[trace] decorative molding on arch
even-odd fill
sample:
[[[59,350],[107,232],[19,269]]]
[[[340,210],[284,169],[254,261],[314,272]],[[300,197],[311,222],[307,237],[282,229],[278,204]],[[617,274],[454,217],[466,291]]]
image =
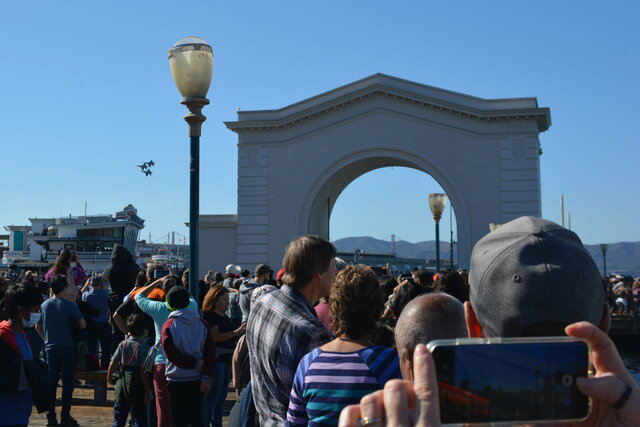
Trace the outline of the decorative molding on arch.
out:
[[[273,131],[287,128],[363,101],[373,97],[388,97],[405,102],[479,121],[524,120],[535,119],[540,132],[546,131],[551,126],[550,109],[538,106],[534,98],[522,98],[486,100],[411,82],[382,74],[376,74],[361,80],[278,110],[238,112],[239,121],[225,122],[225,126],[237,133],[244,131]],[[411,89],[423,89],[419,92]]]

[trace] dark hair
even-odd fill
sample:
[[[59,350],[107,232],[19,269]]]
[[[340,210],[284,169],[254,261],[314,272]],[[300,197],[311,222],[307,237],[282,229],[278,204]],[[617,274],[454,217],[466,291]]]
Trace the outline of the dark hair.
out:
[[[391,309],[396,317],[400,316],[405,306],[412,300],[416,297],[423,294],[431,292],[431,290],[415,283],[410,282],[400,287],[396,294],[391,303]]]
[[[147,274],[145,270],[142,270],[138,272],[136,276],[135,283],[136,286],[142,286],[146,284],[147,282]]]
[[[16,318],[19,313],[19,307],[23,307],[27,309],[30,309],[35,306],[42,304],[42,295],[36,286],[22,283],[24,284],[10,285],[5,294],[4,301],[4,307],[7,312],[8,316],[12,319]]]
[[[160,265],[151,263],[147,265],[146,270],[146,276],[145,280],[152,280],[154,271],[157,270],[163,269]]]
[[[127,317],[127,326],[131,335],[134,336],[142,336],[147,330],[146,319],[140,314],[133,313]]]
[[[215,272],[215,274],[213,276],[215,282],[220,282],[224,280],[222,273],[218,272]]]
[[[243,269],[241,272],[241,277],[245,277],[245,278],[250,276],[250,271],[247,269]]]
[[[33,275],[25,275],[25,276],[20,283],[28,285],[36,286],[36,283],[34,278]]]
[[[100,275],[92,275],[90,279],[90,284],[94,289],[98,287],[101,288],[104,286],[104,281],[102,276]]]
[[[190,302],[190,294],[187,288],[183,286],[174,286],[166,295],[166,301],[167,305],[171,311],[183,309],[188,307]]]
[[[52,275],[66,275],[70,266],[71,260],[71,252],[65,249],[60,252],[53,265],[52,270]]]
[[[329,298],[330,311],[333,317],[332,326],[337,337],[344,335],[352,339],[357,339],[372,333],[384,309],[384,303],[379,283],[375,274],[370,267],[364,265],[346,266],[337,274],[333,284]]]
[[[288,245],[283,261],[283,265],[285,269],[284,282],[295,288],[299,288],[304,286],[310,282],[315,274],[326,272],[329,268],[331,260],[335,257],[336,251],[335,247],[328,241],[322,237],[314,235],[307,235],[294,240]]]
[[[56,275],[51,278],[50,282],[51,290],[52,290],[54,294],[58,294],[62,292],[68,285],[67,279],[65,275]]]
[[[0,278],[0,288],[4,288],[9,286],[13,283],[12,282],[9,278],[1,277]]]
[[[414,272],[413,271],[412,277],[413,275],[414,280],[419,281],[421,286],[432,286],[433,284],[433,277],[431,273],[427,270],[425,269],[421,269],[423,270],[418,270]]]
[[[232,288],[239,290],[240,287],[244,281],[241,279],[235,279],[232,284]]]
[[[462,303],[469,301],[469,286],[464,279],[457,271],[447,269],[449,270],[444,270],[439,273],[435,285],[436,291],[440,292],[444,292],[456,298]]]
[[[397,285],[398,284],[396,280],[392,277],[390,276],[383,276],[379,279],[381,291],[385,300],[392,294],[394,289]]]
[[[166,276],[163,282],[163,289],[165,293],[165,295],[175,286],[183,286],[183,284],[181,280],[177,275],[173,274]]]
[[[41,294],[49,294],[50,287],[48,283],[46,281],[40,280],[37,284],[37,286]]]
[[[371,343],[375,345],[391,348],[395,347],[394,334],[394,330],[389,326],[381,322],[377,322],[373,331],[371,335]]]
[[[227,288],[221,285],[213,285],[207,292],[204,298],[202,305],[202,311],[213,311],[216,303],[218,299],[224,295],[229,292]]]

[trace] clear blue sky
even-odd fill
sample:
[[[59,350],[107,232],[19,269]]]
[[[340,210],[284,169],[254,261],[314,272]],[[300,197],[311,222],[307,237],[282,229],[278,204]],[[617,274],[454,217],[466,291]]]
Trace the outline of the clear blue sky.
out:
[[[184,222],[188,219],[188,136],[182,117],[186,113],[170,75],[166,50],[185,35],[201,35],[215,48],[214,74],[201,149],[201,213],[236,213],[236,136],[221,123],[236,118],[236,109],[276,109],[378,72],[483,98],[536,96],[540,105],[551,108],[553,126],[540,136],[544,154],[541,158],[543,217],[560,222],[559,196],[565,194],[566,211],[571,211],[573,228],[587,243],[640,241],[640,189],[638,175],[640,121],[637,117],[640,94],[640,8],[637,2],[499,1],[480,2],[390,1],[345,2],[341,1],[182,1],[66,1],[1,2],[0,33],[4,44],[0,56],[0,139],[3,185],[0,225],[26,224],[29,216],[82,215],[86,200],[89,213],[113,213],[132,202],[147,221],[143,236],[155,240],[172,230],[188,235]],[[424,173],[399,168],[374,171],[356,180],[339,198],[331,221],[332,239],[365,234],[380,238],[394,234],[412,242],[434,238],[433,223],[427,211],[426,194],[439,190],[437,183]],[[134,165],[152,159],[157,162],[152,176],[146,179]],[[448,214],[442,228],[449,230]]]

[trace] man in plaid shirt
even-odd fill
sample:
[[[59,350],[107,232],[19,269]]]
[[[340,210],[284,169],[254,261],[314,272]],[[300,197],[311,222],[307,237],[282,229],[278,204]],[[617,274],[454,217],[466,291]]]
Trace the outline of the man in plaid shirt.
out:
[[[284,280],[286,284],[279,290],[263,296],[252,305],[248,321],[246,337],[250,356],[252,392],[261,427],[284,426],[291,390],[296,369],[302,357],[313,349],[334,339],[318,319],[313,306],[321,297],[329,294],[336,272],[335,257],[336,251],[334,246],[322,237],[310,235],[296,239],[289,244],[283,262],[285,273]]]

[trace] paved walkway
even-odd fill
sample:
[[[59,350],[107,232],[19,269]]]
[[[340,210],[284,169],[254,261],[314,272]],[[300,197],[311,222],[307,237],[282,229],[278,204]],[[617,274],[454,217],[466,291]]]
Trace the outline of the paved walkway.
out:
[[[74,418],[78,421],[80,425],[85,427],[92,426],[111,426],[113,422],[113,409],[114,391],[113,386],[108,386],[107,395],[108,402],[101,406],[97,406],[93,399],[93,388],[76,387],[74,391],[74,396],[71,413]],[[46,426],[46,413],[38,414],[34,407],[30,420],[30,426],[42,427]],[[223,426],[227,427],[227,416],[235,401],[236,394],[230,388],[225,405],[225,412],[223,420]],[[58,387],[58,401],[56,406],[59,420],[59,416],[61,392],[61,387]]]

